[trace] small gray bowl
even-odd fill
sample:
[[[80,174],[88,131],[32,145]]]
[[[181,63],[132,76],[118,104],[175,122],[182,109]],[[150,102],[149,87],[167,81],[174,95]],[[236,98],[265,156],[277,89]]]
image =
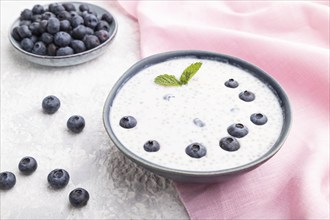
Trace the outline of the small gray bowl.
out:
[[[143,59],[135,64],[123,74],[123,75],[116,83],[109,94],[106,100],[103,111],[103,120],[106,131],[117,148],[125,154],[130,159],[146,169],[162,176],[178,181],[197,183],[207,183],[223,181],[252,170],[264,163],[278,152],[283,144],[289,132],[291,121],[291,111],[289,101],[287,95],[278,83],[270,76],[265,72],[257,67],[241,59],[222,54],[205,51],[185,50],[183,51],[176,51],[157,54]],[[235,168],[219,170],[210,172],[190,171],[174,169],[158,165],[138,156],[132,152],[127,147],[123,145],[113,132],[110,121],[111,110],[113,101],[119,91],[128,80],[143,69],[147,67],[171,59],[180,58],[182,57],[190,57],[202,59],[208,59],[226,63],[243,69],[258,78],[270,87],[278,98],[283,111],[284,121],[281,133],[274,145],[268,152],[256,160],[244,165]]]
[[[10,29],[9,35],[9,39],[12,45],[16,50],[18,54],[21,58],[25,59],[31,62],[45,66],[59,67],[70,66],[80,64],[92,60],[96,58],[105,52],[107,48],[110,44],[115,36],[117,32],[118,27],[118,23],[114,16],[109,12],[105,9],[93,4],[82,2],[70,2],[78,9],[79,5],[84,4],[89,6],[89,8],[96,12],[99,15],[106,14],[110,14],[114,20],[110,26],[109,39],[98,46],[90,50],[85,51],[81,53],[71,55],[63,56],[52,56],[38,55],[25,51],[21,48],[19,43],[11,35],[12,29],[19,25],[19,18],[15,20]],[[44,5],[45,8],[49,5]],[[64,3],[69,3],[68,1]]]

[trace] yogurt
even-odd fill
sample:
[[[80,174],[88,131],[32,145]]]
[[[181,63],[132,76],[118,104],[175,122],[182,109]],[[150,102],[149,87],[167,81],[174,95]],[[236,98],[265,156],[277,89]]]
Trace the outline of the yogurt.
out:
[[[256,160],[269,151],[279,137],[283,126],[283,111],[280,105],[279,100],[269,86],[251,74],[240,68],[219,61],[186,57],[168,60],[154,65],[149,66],[139,72],[125,83],[115,96],[110,112],[110,124],[117,139],[128,149],[137,156],[154,164],[164,167],[178,170],[208,172],[238,167]],[[181,74],[186,67],[195,62],[202,62],[202,66],[186,86],[165,87],[157,84],[153,80],[159,75],[166,74],[175,75],[178,80]],[[240,145],[239,149],[235,151],[226,151],[219,146],[220,139],[230,136],[227,130],[229,126],[238,122],[248,128],[249,132],[246,136],[237,139]],[[190,157],[185,151],[186,147],[193,143],[200,143],[208,149],[206,155],[200,158]],[[136,127],[129,129],[125,129],[118,124],[121,118],[128,115],[134,117],[137,121]],[[261,113],[267,116],[267,123],[263,125],[256,125],[250,120],[250,116],[255,113]],[[156,140],[161,148],[156,152],[147,152],[143,146],[149,140]],[[255,100],[248,102],[242,101],[238,95],[246,90],[255,93]],[[235,79],[240,85],[235,88],[228,88],[223,84],[230,79]]]

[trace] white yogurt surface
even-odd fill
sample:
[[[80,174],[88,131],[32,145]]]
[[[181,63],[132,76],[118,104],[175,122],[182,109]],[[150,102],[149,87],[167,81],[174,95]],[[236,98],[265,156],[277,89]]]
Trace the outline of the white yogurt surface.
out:
[[[280,134],[283,123],[283,114],[278,99],[268,86],[252,75],[241,69],[225,63],[211,60],[192,58],[178,58],[147,67],[127,81],[115,97],[110,113],[110,122],[114,133],[123,145],[139,157],[156,164],[169,168],[190,171],[213,171],[241,166],[257,159],[263,155],[273,146]],[[181,74],[186,67],[195,62],[203,62],[202,66],[188,84],[180,87],[165,87],[154,83],[154,77],[163,74],[175,75],[179,80]],[[249,134],[242,138],[237,138],[240,144],[240,149],[231,153],[220,148],[219,143],[220,139],[229,135],[226,130],[232,123],[241,123],[249,128]],[[199,159],[188,156],[185,152],[186,147],[194,142],[202,143],[207,149],[207,155]],[[135,117],[137,121],[136,127],[129,129],[125,129],[119,126],[119,122],[122,117],[129,115]],[[261,113],[267,116],[268,122],[264,125],[258,126],[249,121],[252,113]],[[146,152],[142,146],[149,140],[158,140],[161,149],[157,152]],[[251,102],[245,102],[238,98],[239,93],[246,90],[253,92],[257,98]],[[223,84],[231,77],[240,83],[237,88],[228,88]],[[203,122],[204,126],[200,127],[196,126],[196,117]],[[168,94],[172,96],[167,100],[163,97]]]

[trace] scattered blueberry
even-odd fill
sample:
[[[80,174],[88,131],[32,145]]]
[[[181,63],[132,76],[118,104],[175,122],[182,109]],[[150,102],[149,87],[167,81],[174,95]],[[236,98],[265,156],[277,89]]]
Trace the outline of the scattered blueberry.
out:
[[[104,30],[108,32],[110,31],[110,24],[109,26],[108,22],[101,20],[97,25],[95,29],[97,31]]]
[[[53,35],[46,32],[45,32],[41,35],[41,39],[45,44],[49,45],[47,44],[53,43],[54,39],[54,36]]]
[[[232,136],[234,137],[241,138],[247,135],[248,133],[248,128],[242,124],[240,123],[236,123],[238,124],[233,124],[227,128],[227,132]]]
[[[225,137],[220,140],[219,144],[221,148],[227,151],[235,151],[239,149],[240,147],[240,145],[238,141],[233,137]]]
[[[20,16],[20,20],[31,20],[32,18],[33,13],[32,12],[30,9],[25,9],[21,12]]]
[[[3,190],[8,190],[12,188],[16,183],[16,179],[15,175],[11,172],[7,172],[9,171],[5,172],[1,172],[0,175],[0,189]]]
[[[125,116],[121,118],[119,124],[122,127],[128,129],[135,127],[137,124],[137,120],[132,116]]]
[[[48,45],[47,50],[47,55],[52,56],[56,56],[57,50],[57,46],[54,44],[52,43]]]
[[[55,34],[54,38],[54,42],[57,46],[61,47],[65,47],[69,45],[71,41],[71,37],[70,34],[69,34],[65,32],[59,32]]]
[[[17,30],[17,32],[21,39],[28,38],[26,37],[31,37],[32,35],[31,31],[30,31],[28,26],[26,25],[21,25],[23,26],[19,26]]]
[[[81,4],[79,7],[79,9],[81,12],[88,11],[90,10],[88,5],[84,4]]]
[[[32,40],[29,38],[24,38],[21,42],[21,48],[26,51],[29,52],[31,52],[33,48],[34,44]]]
[[[198,143],[193,143],[188,146],[187,146],[185,150],[186,154],[190,156],[191,157],[196,158],[200,158],[206,155],[207,150],[206,149],[202,144]]]
[[[60,22],[60,29],[61,31],[65,31],[67,32],[72,30],[71,24],[69,20],[63,20],[61,21]]]
[[[32,48],[32,53],[38,55],[46,55],[47,51],[46,45],[41,41],[39,41],[35,43],[33,49]]]
[[[257,125],[262,125],[266,124],[268,120],[266,116],[263,114],[259,113],[255,113],[251,115],[250,118],[251,122],[252,122]]]
[[[106,20],[104,21],[108,22],[109,25],[110,23],[110,26],[113,21],[113,17],[109,14],[103,14],[101,18],[101,20]]]
[[[48,20],[47,31],[52,34],[57,34],[55,33],[59,32],[60,28],[60,21],[56,18],[51,18]]]
[[[72,49],[73,49],[75,53],[79,53],[85,51],[86,49],[84,42],[79,40],[73,40],[70,45]]]
[[[57,56],[65,56],[74,54],[74,51],[71,47],[67,46],[66,47],[62,47],[57,50],[56,55]]]
[[[89,199],[89,192],[82,188],[77,188],[70,192],[69,196],[69,200],[72,205],[72,206],[77,207],[82,207],[86,205]]]
[[[85,121],[83,117],[78,115],[74,115],[69,118],[67,122],[67,126],[69,130],[75,133],[79,133],[84,129],[85,125]]]
[[[148,152],[157,152],[160,148],[160,146],[158,142],[154,140],[151,140],[147,141],[144,145],[144,150]]]
[[[244,101],[249,102],[253,101],[255,98],[255,94],[251,92],[246,90],[247,91],[244,91],[239,94],[239,98]]]
[[[110,37],[108,32],[104,30],[100,30],[100,31],[95,32],[95,34],[98,38],[101,43],[105,42]]]
[[[85,37],[84,40],[85,45],[88,50],[96,47],[100,45],[100,41],[97,36],[93,35],[89,35]]]
[[[90,15],[85,16],[84,21],[85,26],[89,27],[93,29],[97,26],[99,21],[98,22],[98,18],[94,15],[92,14],[88,14]]]
[[[56,112],[60,107],[60,103],[61,104],[59,99],[55,96],[54,95],[50,95],[50,96],[45,97],[42,102],[42,108],[45,113],[52,114]]]
[[[229,80],[225,82],[225,86],[229,87],[230,88],[237,88],[239,84],[238,83],[237,81],[233,79],[229,79]]]
[[[51,171],[48,176],[47,178],[49,185],[56,189],[64,188],[68,183],[70,179],[70,177],[67,171],[63,169],[56,169],[52,171]]]
[[[40,15],[44,13],[45,11],[43,7],[44,6],[42,6],[38,4],[34,6],[32,10],[32,12],[34,15],[38,15],[36,14]]]
[[[72,37],[76,39],[80,39],[80,40],[84,38],[86,34],[86,27],[84,25],[81,25],[77,26],[77,27],[73,29],[72,33]]]
[[[75,6],[71,3],[63,3],[62,5],[65,9],[65,10],[69,12],[73,11],[77,11],[76,10]]]
[[[37,166],[37,161],[32,157],[28,157],[30,156],[22,158],[20,162],[19,163],[18,167],[21,172],[26,175],[30,175],[32,173],[36,170],[38,165]]]

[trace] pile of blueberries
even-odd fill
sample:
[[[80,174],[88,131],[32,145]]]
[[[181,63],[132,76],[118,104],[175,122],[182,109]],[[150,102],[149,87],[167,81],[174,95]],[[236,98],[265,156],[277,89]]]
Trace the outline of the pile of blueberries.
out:
[[[22,49],[26,51],[37,55],[58,56],[65,56],[80,53],[98,46],[108,40],[110,36],[111,25],[113,21],[113,17],[109,14],[104,14],[99,16],[85,4],[80,4],[77,10],[73,3],[52,3],[46,8],[40,5],[36,5],[31,9],[26,9],[21,12],[19,26],[13,28],[11,35],[15,40],[19,42]]]
[[[47,180],[50,186],[54,189],[60,189],[65,187],[68,183],[70,179],[70,175],[66,170],[62,169],[55,169],[48,174]],[[73,207],[81,207],[86,205],[89,199],[89,192],[82,188],[76,188],[70,192],[69,196],[69,200]],[[37,169],[38,165],[36,159],[30,156],[26,156],[20,160],[18,168],[23,175],[30,175]],[[60,100],[55,96],[51,95],[44,98],[42,102],[42,108],[44,113],[49,114],[54,114],[60,107]],[[67,126],[70,131],[74,133],[80,133],[84,129],[85,125],[85,121],[83,117],[78,115],[74,115],[69,118],[67,122]],[[7,171],[0,173],[0,190],[8,190],[14,187],[16,183],[16,176],[11,172]]]

